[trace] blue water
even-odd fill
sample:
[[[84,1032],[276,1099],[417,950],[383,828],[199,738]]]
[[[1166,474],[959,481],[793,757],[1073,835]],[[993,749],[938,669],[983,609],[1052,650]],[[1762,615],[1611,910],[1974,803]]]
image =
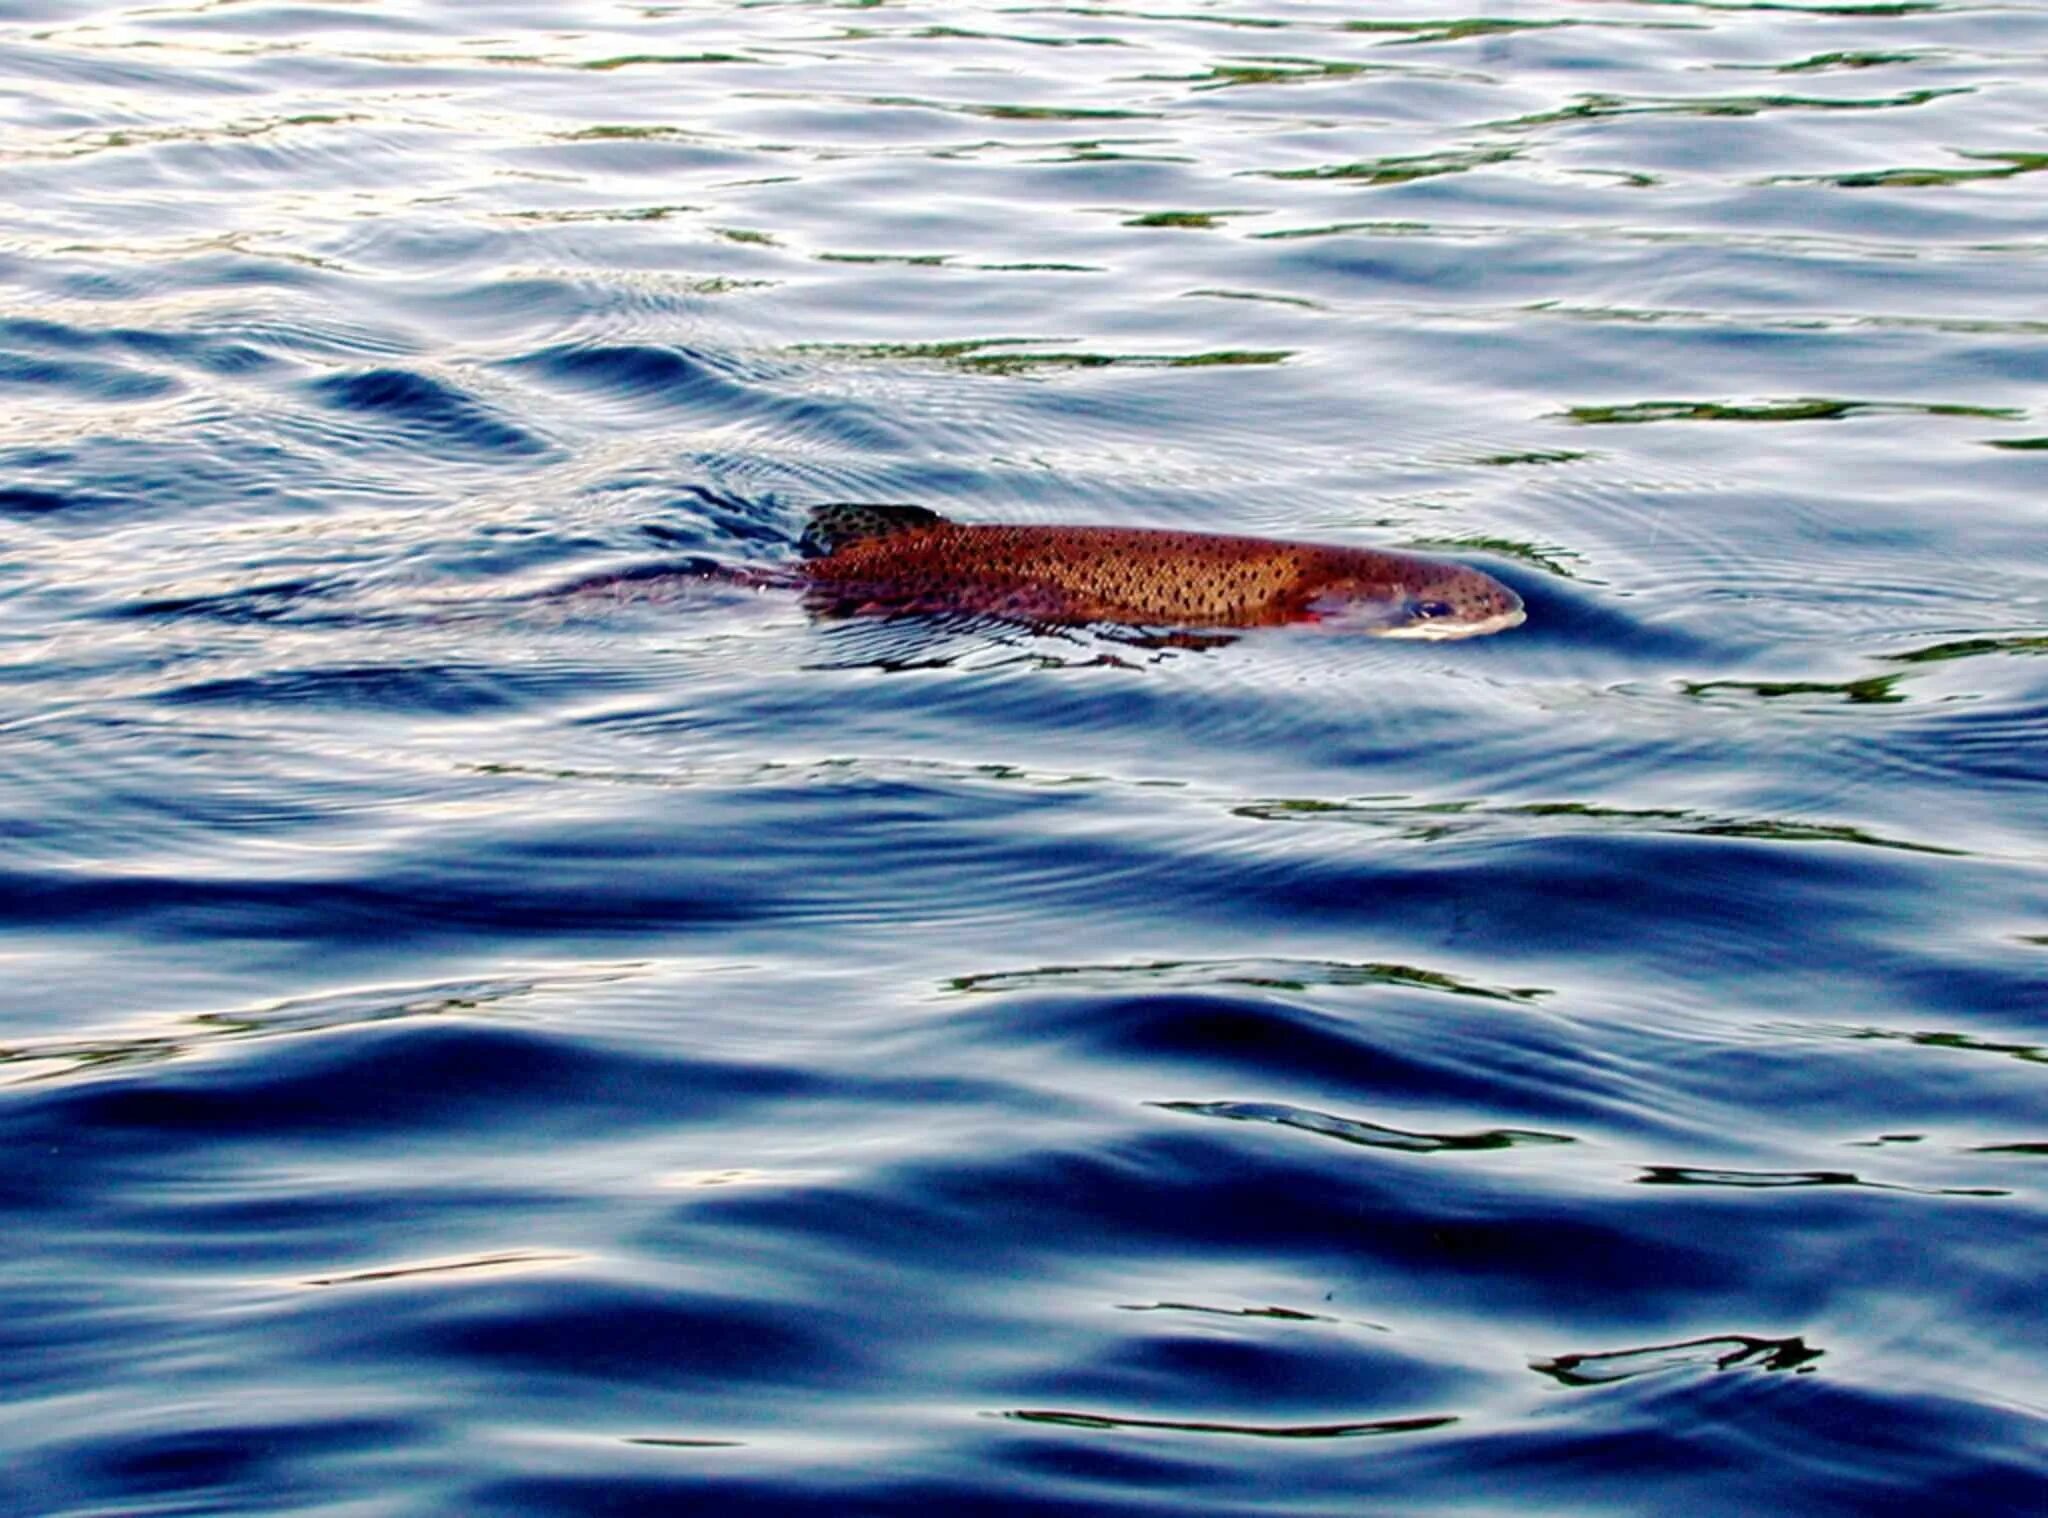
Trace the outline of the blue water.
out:
[[[9,1514],[1672,1515],[2048,1512],[2048,473],[2048,6],[2031,0],[1159,4],[114,3],[0,0],[0,1510]],[[966,520],[1161,525],[1448,550],[1512,582],[1531,614],[1513,633],[1436,645],[1267,632],[1191,647],[989,624],[815,618],[788,594],[668,580],[663,596],[556,595],[572,582],[689,559],[782,563],[814,503],[914,500]]]

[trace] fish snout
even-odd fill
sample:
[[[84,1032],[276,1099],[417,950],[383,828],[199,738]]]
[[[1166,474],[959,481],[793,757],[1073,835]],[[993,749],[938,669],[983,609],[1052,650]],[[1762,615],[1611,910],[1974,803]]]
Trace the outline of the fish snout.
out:
[[[1468,638],[1508,630],[1527,619],[1520,597],[1508,587],[1476,571],[1461,569],[1455,576],[1417,586],[1330,586],[1307,606],[1307,619],[1325,630],[1380,637],[1438,641]]]

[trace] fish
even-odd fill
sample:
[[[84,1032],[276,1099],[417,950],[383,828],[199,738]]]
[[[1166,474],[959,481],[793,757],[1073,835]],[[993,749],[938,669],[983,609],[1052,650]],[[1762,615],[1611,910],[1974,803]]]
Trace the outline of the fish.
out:
[[[1519,626],[1527,616],[1517,592],[1483,572],[1457,562],[1401,552],[1169,529],[959,522],[922,506],[893,503],[834,503],[813,509],[800,541],[801,562],[790,572],[813,609],[826,614],[971,615],[1049,626],[1103,624],[1150,628],[1219,629],[1294,625],[1387,638],[1443,640],[1483,636]]]

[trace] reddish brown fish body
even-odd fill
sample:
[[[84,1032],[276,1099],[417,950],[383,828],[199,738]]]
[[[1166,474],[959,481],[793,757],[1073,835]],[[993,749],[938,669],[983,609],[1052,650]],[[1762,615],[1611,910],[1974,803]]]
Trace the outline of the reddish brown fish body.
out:
[[[816,553],[798,571],[820,609],[847,612],[986,615],[1047,624],[1111,623],[1155,627],[1220,628],[1323,622],[1383,636],[1462,637],[1509,627],[1523,620],[1519,597],[1491,577],[1463,565],[1402,553],[1193,532],[1109,527],[959,524],[913,507],[827,507],[816,515],[805,543]]]

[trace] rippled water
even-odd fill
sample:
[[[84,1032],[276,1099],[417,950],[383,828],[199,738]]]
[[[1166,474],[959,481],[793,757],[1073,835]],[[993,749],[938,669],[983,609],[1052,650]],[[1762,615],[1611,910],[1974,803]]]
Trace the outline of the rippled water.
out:
[[[2035,3],[1514,0],[1478,12],[1389,4],[171,3],[0,1],[0,1216],[0,1507],[25,1513],[2035,1514],[2048,1507],[2042,1164],[2048,1149],[2048,511],[2048,7]],[[939,622],[817,621],[786,594],[685,586],[661,598],[556,596],[562,584],[696,556],[780,563],[813,503],[916,500],[967,520],[1172,525],[1363,544],[1450,545],[1524,594],[1527,626],[1470,644],[1404,645],[1265,632],[1202,648]]]

